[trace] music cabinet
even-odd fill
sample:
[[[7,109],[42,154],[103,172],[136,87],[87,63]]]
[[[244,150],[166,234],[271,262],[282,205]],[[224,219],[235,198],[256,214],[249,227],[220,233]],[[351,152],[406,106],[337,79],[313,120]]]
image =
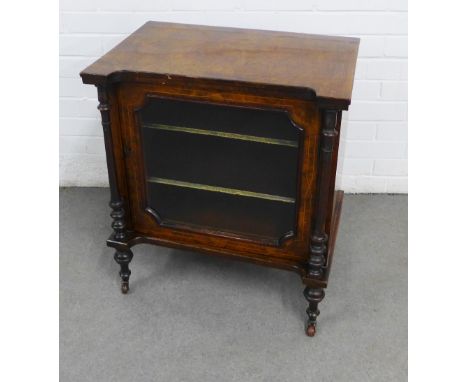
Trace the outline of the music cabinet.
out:
[[[330,270],[344,192],[334,190],[342,110],[347,110],[350,103],[359,39],[350,38],[153,22],[148,22],[109,52],[80,73],[84,83],[96,85],[103,127],[111,197],[110,202],[113,232],[106,244],[116,250],[114,258],[120,266],[121,292],[129,291],[130,263],[133,256],[131,247],[139,243],[147,243],[226,256],[259,264],[297,272],[305,285],[304,296],[308,302],[306,332],[310,337],[315,334],[319,303],[323,298]]]

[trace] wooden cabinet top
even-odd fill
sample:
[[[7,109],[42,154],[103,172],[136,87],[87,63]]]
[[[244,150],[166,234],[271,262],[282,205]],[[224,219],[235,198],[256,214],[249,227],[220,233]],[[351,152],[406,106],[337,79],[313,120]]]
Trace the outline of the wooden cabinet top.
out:
[[[152,77],[156,78],[175,79],[193,78],[207,81],[214,80],[260,88],[270,87],[283,89],[288,92],[296,92],[301,97],[308,98],[315,95],[322,100],[337,101],[346,106],[350,103],[359,43],[359,39],[293,33],[180,24],[149,21],[114,48],[80,73],[84,83],[101,84]]]

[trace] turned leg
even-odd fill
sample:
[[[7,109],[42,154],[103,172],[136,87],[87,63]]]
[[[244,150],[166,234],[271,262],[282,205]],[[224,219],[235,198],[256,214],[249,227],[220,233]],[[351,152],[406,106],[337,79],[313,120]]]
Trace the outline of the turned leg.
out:
[[[316,330],[316,324],[317,318],[320,312],[317,305],[321,302],[325,295],[323,288],[316,288],[306,287],[304,291],[304,295],[309,304],[309,305],[306,311],[308,317],[305,328],[306,334],[311,337],[315,336]]]
[[[121,293],[126,294],[129,289],[129,279],[131,272],[129,268],[129,264],[133,257],[132,251],[128,249],[129,250],[122,251],[116,250],[114,257],[115,261],[120,265],[121,269],[119,273],[121,278]]]

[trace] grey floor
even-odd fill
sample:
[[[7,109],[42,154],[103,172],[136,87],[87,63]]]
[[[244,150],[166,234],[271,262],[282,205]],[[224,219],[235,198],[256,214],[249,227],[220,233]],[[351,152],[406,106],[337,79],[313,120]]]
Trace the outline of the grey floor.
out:
[[[194,253],[145,245],[134,247],[130,294],[122,295],[119,289],[118,266],[114,263],[112,250],[104,245],[110,229],[107,189],[77,188],[60,190],[60,382],[193,381],[207,382],[242,381],[334,381],[407,381],[407,197],[391,195],[345,195],[343,213],[327,295],[322,303],[317,336],[311,339],[305,336],[303,330],[306,306],[299,277],[292,273]]]

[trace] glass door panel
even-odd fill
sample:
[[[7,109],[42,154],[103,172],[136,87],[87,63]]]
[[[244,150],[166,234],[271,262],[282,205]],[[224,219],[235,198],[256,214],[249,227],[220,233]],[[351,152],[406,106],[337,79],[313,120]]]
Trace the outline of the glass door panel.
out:
[[[286,112],[170,99],[151,96],[139,113],[142,135],[146,182],[147,200],[150,210],[162,225],[186,229],[207,231],[278,244],[282,237],[294,235],[296,223],[296,207],[298,160],[301,130],[290,121]]]

